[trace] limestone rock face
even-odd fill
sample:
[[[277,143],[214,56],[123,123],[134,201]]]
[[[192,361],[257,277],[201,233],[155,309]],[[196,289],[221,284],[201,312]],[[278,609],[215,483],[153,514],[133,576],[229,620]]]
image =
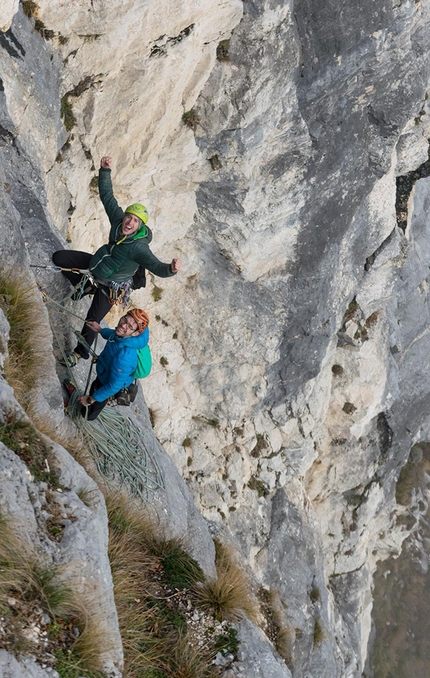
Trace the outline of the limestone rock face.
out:
[[[59,674],[55,671],[51,669],[42,669],[30,658],[24,658],[20,661],[19,661],[4,650],[0,650],[0,674],[1,678],[59,678]]]
[[[4,0],[0,9],[0,31],[6,33],[10,27],[12,20],[18,9],[19,0]],[[6,36],[6,40],[8,39]]]
[[[157,452],[169,481],[169,495],[158,497],[160,512],[173,534],[189,531],[191,551],[208,572],[213,572],[213,547],[202,516],[227,529],[260,583],[276,597],[288,644],[281,660],[270,645],[272,676],[358,678],[363,671],[371,622],[371,580],[378,561],[398,552],[419,515],[412,510],[412,523],[395,501],[395,485],[413,444],[429,440],[428,332],[429,262],[428,179],[419,179],[409,196],[398,194],[396,179],[416,170],[428,160],[429,116],[429,3],[391,0],[278,2],[170,3],[54,2],[39,0],[36,21],[18,12],[0,42],[0,208],[4,225],[0,243],[2,257],[27,272],[29,263],[48,263],[51,251],[69,242],[76,248],[92,252],[106,240],[108,224],[93,187],[100,156],[112,154],[114,190],[121,206],[137,200],[147,204],[154,233],[153,250],[164,262],[179,255],[185,265],[175,278],[161,281],[149,275],[147,289],[135,292],[132,300],[150,311],[154,371],[142,385],[159,443]],[[261,675],[269,646],[256,629],[242,625],[243,654],[234,671]],[[62,419],[61,395],[53,366],[39,390],[39,409]],[[0,15],[6,31],[17,7],[6,3]],[[140,425],[148,427],[147,406],[141,405]],[[67,293],[49,274],[42,281]]]

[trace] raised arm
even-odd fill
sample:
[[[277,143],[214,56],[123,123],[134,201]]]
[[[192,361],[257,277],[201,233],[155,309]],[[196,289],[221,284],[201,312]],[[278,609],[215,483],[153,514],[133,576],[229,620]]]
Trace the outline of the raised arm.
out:
[[[180,270],[182,263],[179,259],[174,259],[169,263],[165,263],[159,260],[152,252],[146,244],[139,255],[134,257],[135,262],[159,277],[170,277],[176,274]]]
[[[114,196],[111,179],[111,174],[112,158],[109,156],[104,156],[101,160],[98,181],[99,195],[112,226],[116,226],[124,217],[124,213]]]

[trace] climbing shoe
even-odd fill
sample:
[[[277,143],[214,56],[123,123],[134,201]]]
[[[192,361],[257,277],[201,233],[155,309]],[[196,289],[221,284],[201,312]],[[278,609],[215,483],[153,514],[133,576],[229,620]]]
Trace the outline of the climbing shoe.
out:
[[[75,352],[65,356],[65,358],[64,358],[59,361],[61,365],[63,365],[67,367],[75,367],[82,356],[81,356]]]
[[[76,385],[70,380],[67,379],[63,381],[63,386],[70,397],[72,394],[76,389]]]
[[[68,395],[63,399],[64,405],[66,409],[69,403],[69,402],[72,395],[76,389],[76,386],[71,380],[67,379],[62,382],[63,387]]]

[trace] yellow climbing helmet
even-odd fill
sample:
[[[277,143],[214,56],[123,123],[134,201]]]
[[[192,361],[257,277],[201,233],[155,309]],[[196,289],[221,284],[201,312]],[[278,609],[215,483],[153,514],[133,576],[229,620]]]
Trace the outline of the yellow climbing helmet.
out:
[[[148,218],[148,212],[146,207],[142,204],[134,203],[126,208],[125,213],[129,213],[134,215],[138,217],[146,225]]]

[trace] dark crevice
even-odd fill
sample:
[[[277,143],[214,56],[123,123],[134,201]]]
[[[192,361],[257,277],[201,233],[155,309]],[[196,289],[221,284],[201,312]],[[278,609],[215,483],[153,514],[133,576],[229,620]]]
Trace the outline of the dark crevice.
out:
[[[15,149],[19,156],[20,152],[17,144],[16,137],[12,132],[4,127],[0,123],[0,146],[4,146],[7,144],[11,144]]]
[[[98,82],[101,82],[102,74],[87,76],[80,81],[73,89],[67,92],[66,96],[70,96],[77,97],[81,96],[83,93],[92,87]]]
[[[405,233],[407,225],[408,215],[408,201],[413,188],[417,180],[430,176],[430,139],[429,141],[428,159],[416,169],[409,172],[404,175],[397,177],[396,182],[396,200],[395,205],[397,226]],[[364,271],[369,271],[377,257],[380,253],[391,240],[396,231],[395,227],[387,238],[381,244],[366,260],[364,267]]]
[[[426,161],[415,170],[413,170],[402,176],[397,177],[396,184],[396,216],[398,225],[404,233],[407,227],[408,211],[408,202],[410,194],[417,180],[430,176],[430,145],[429,147],[429,159]]]
[[[367,257],[365,262],[364,269],[366,272],[370,270],[374,262],[378,256],[383,250],[391,241],[395,233],[397,227],[396,226],[387,237],[375,251],[374,253]]]
[[[167,49],[169,46],[173,46],[181,42],[184,38],[188,37],[195,27],[193,23],[182,30],[177,36],[173,37],[167,37],[163,35],[158,38],[152,48],[149,55],[150,57],[163,56],[167,55]]]
[[[388,422],[387,416],[385,412],[380,412],[377,416],[377,429],[379,441],[379,445],[382,457],[386,457],[391,447],[393,435],[393,432]]]
[[[25,50],[16,38],[10,29],[5,32],[0,32],[0,46],[4,48],[12,58],[19,58],[23,59],[25,56]]]
[[[15,138],[15,136],[8,130],[1,125],[0,126],[0,141],[4,141],[6,142],[13,143]]]

